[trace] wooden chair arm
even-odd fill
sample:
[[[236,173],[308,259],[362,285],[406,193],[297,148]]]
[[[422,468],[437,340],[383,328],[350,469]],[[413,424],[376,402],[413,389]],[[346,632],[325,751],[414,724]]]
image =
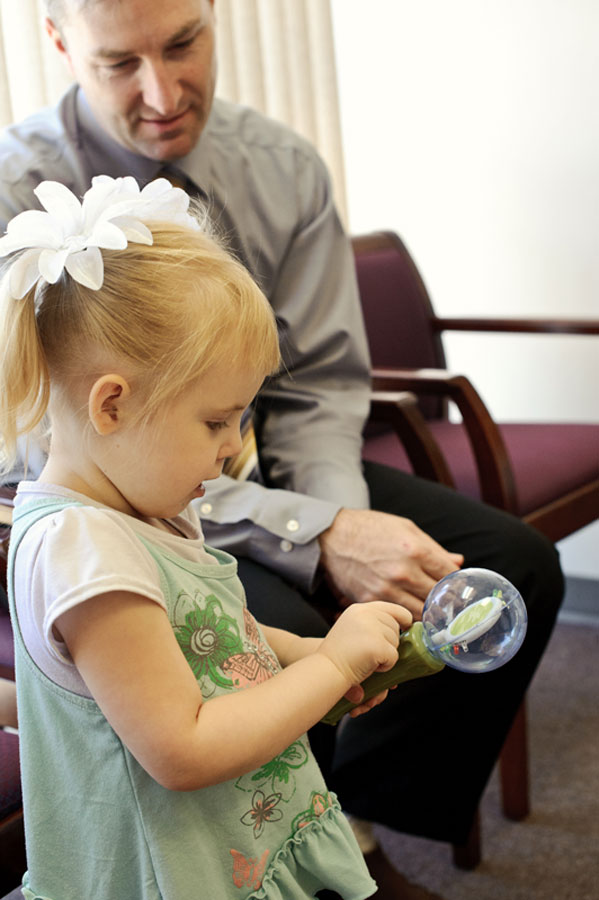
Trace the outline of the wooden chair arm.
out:
[[[372,389],[376,392],[410,391],[417,395],[432,395],[441,396],[454,402],[460,411],[476,462],[482,499],[486,502],[511,512],[517,513],[517,499],[513,471],[501,433],[477,391],[465,376],[438,369],[372,369]],[[422,474],[415,461],[410,457],[417,474]]]
[[[455,318],[435,317],[430,320],[434,332],[453,331],[467,331],[517,333],[599,335],[599,320],[571,319],[469,318]]]
[[[370,421],[389,423],[406,451],[415,473],[421,476],[447,485],[453,488],[455,484],[444,457],[418,406],[417,398],[413,393],[404,391],[372,391],[371,396]]]

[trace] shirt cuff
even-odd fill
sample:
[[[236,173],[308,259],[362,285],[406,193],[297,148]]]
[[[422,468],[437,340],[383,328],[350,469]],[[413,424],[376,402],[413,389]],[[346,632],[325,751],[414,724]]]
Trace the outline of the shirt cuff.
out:
[[[282,577],[308,594],[314,591],[318,582],[318,568],[321,554],[318,536],[330,527],[342,506],[310,498],[310,504],[299,504],[298,509],[274,522],[266,529],[247,519],[236,522],[216,522],[214,505],[207,501],[194,501],[195,508],[202,521],[202,528],[207,544],[227,551],[233,555],[247,557],[278,573]],[[294,495],[305,500],[304,495]],[[293,494],[286,492],[291,499]]]

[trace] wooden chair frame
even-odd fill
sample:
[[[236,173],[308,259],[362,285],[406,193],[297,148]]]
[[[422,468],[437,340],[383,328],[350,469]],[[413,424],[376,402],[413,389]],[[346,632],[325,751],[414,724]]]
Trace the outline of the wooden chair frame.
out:
[[[453,401],[459,410],[474,455],[482,501],[518,515],[516,486],[512,467],[501,432],[474,386],[465,375],[450,372],[445,368],[424,369],[376,368],[372,370],[372,396],[370,422],[389,423],[403,446],[415,474],[455,488],[454,480],[442,450],[414,401],[420,397],[437,397],[446,412],[447,401]],[[470,331],[503,333],[599,335],[599,321],[567,319],[451,318],[436,316],[423,280],[399,236],[392,232],[384,231],[352,238],[354,257],[380,250],[395,249],[400,251],[404,262],[409,266],[430,328],[437,359],[446,366],[441,334],[448,331]],[[517,713],[500,755],[500,772],[503,812],[509,819],[520,820],[529,813],[529,792],[526,709],[524,700]],[[556,542],[594,520],[599,512],[599,478],[524,516],[523,520]],[[481,859],[480,822],[478,813],[465,845],[453,845],[454,862],[461,868],[473,869]]]

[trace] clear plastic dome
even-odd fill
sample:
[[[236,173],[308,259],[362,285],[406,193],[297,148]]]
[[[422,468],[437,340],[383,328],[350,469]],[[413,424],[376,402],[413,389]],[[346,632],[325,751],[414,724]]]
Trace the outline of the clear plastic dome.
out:
[[[449,574],[436,584],[427,597],[422,616],[424,641],[427,648],[435,657],[454,668],[469,672],[489,671],[503,665],[518,651],[525,637],[527,625],[527,612],[521,595],[507,579],[489,569],[469,568]]]

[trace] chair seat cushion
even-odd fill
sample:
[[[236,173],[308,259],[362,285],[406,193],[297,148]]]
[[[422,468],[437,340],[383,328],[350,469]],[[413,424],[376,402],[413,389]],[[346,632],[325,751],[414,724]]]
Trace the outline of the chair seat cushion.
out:
[[[599,477],[599,425],[562,423],[556,424],[532,423],[512,423],[499,426],[512,463],[519,504],[518,512],[522,516],[545,505],[594,479]],[[443,421],[429,423],[432,432],[444,454],[458,489],[469,496],[480,498],[480,490],[473,456],[465,430],[461,425]],[[403,448],[393,432],[386,433],[366,438],[363,455],[365,459],[390,465],[405,471],[411,471],[412,467]]]

